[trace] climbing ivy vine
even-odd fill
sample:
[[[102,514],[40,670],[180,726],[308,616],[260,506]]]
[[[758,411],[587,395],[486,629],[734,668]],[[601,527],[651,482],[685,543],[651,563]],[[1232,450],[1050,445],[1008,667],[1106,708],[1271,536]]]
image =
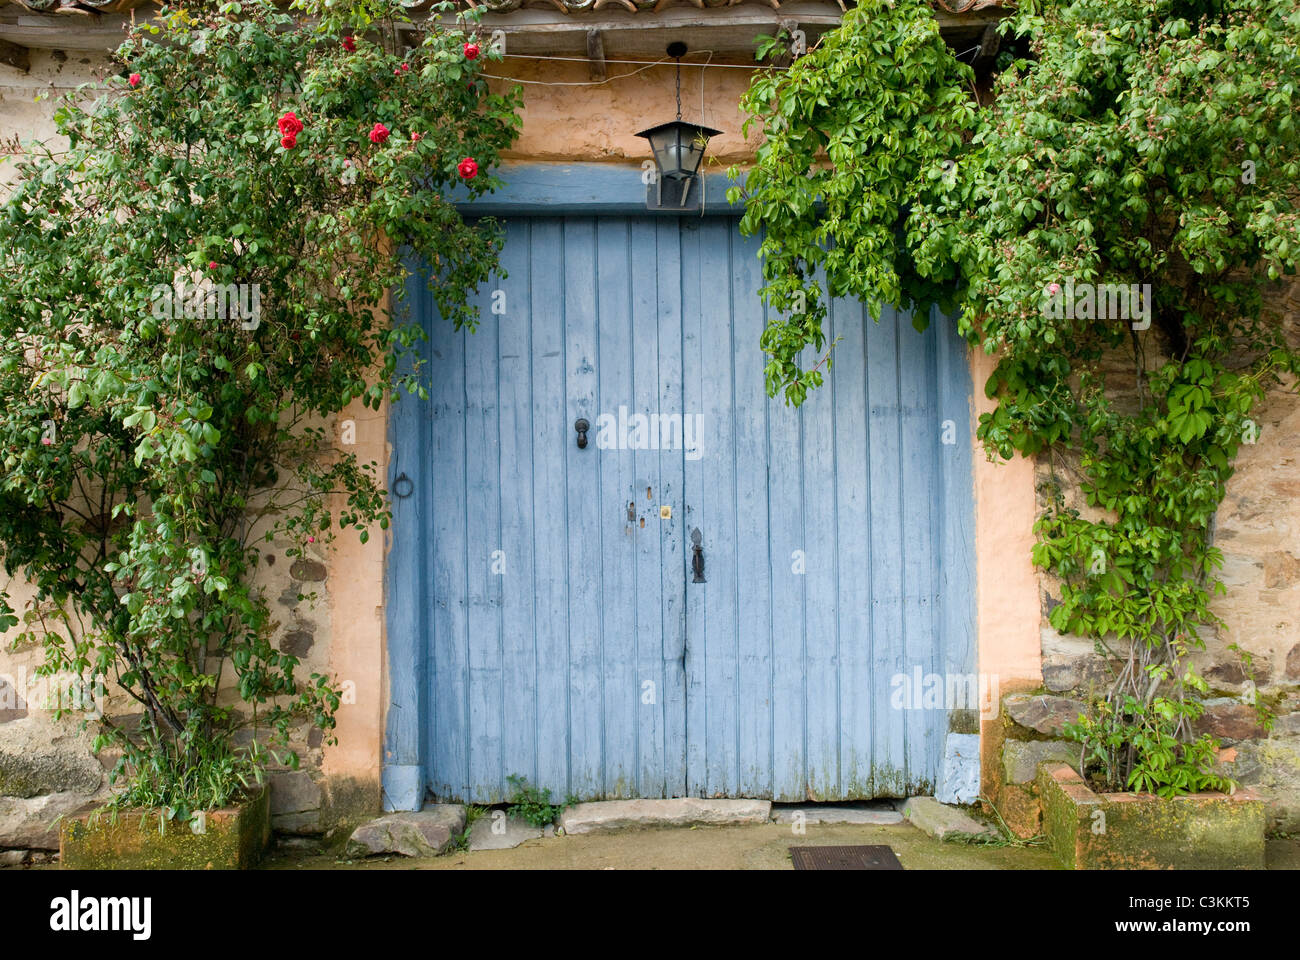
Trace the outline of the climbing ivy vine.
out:
[[[764,335],[769,391],[798,404],[834,357],[822,328],[825,296],[856,295],[873,307],[892,302],[926,316],[931,305],[958,310],[960,332],[999,361],[985,388],[997,407],[980,418],[978,434],[991,456],[1040,455],[1058,479],[1037,524],[1033,562],[1060,580],[1060,603],[1049,613],[1053,627],[1091,637],[1118,667],[1103,704],[1071,730],[1085,744],[1087,768],[1109,786],[1175,793],[1230,784],[1213,770],[1216,742],[1194,732],[1207,684],[1188,663],[1208,627],[1223,627],[1210,608],[1222,559],[1212,540],[1213,520],[1241,445],[1259,437],[1252,415],[1271,385],[1294,382],[1300,358],[1262,296],[1269,283],[1294,274],[1300,257],[1300,5],[1294,0],[1084,0],[1028,4],[1004,21],[1002,67],[986,104],[976,108],[972,73],[941,42],[929,7],[920,0],[865,0],[823,41],[786,71],[757,76],[743,104],[766,138],[744,188],[749,203],[741,229],[763,232],[765,294],[774,314]]]

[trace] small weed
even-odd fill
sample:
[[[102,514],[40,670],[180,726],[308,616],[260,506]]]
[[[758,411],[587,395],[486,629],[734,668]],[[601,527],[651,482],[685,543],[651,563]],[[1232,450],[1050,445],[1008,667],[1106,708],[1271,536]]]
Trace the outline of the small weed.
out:
[[[471,804],[466,807],[465,829],[453,837],[453,843],[452,850],[456,852],[468,852],[470,838],[473,826],[487,811],[485,807]]]
[[[552,804],[549,789],[534,787],[522,775],[511,775],[506,778],[514,791],[508,802],[510,816],[518,817],[539,828],[551,823],[562,813],[563,807]]]

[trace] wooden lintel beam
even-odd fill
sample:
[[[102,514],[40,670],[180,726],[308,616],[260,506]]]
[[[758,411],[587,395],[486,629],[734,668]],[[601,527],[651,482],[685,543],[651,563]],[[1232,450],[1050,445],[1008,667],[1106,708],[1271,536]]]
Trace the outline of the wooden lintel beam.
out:
[[[29,48],[0,39],[0,62],[16,68],[27,73],[30,69]]]

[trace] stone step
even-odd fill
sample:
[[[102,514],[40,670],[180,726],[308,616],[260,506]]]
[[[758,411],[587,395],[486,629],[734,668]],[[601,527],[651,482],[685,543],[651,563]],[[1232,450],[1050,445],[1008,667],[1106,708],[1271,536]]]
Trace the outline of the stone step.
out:
[[[996,832],[991,826],[978,822],[959,809],[941,803],[933,797],[913,797],[906,800],[902,813],[912,824],[928,834],[940,840],[950,836],[997,836]]]
[[[543,828],[534,826],[521,818],[508,816],[505,810],[495,809],[488,811],[473,824],[470,833],[468,847],[471,851],[503,849],[510,849],[518,846],[528,840],[554,835],[554,825],[548,824]]]
[[[801,815],[804,824],[853,824],[886,825],[902,823],[904,817],[892,805],[882,806],[823,804],[786,805],[782,804],[774,807],[773,818],[776,822],[785,824],[799,822],[797,818]]]
[[[566,809],[561,818],[561,825],[567,835],[621,830],[630,828],[757,823],[768,822],[771,812],[771,802],[766,800],[736,799],[675,798],[602,801],[582,803]]]

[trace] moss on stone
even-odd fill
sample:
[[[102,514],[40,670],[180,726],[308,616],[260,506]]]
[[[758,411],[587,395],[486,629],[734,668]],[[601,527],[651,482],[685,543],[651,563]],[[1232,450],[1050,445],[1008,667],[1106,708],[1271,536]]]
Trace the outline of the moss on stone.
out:
[[[1204,793],[1164,799],[1150,794],[1096,794],[1068,767],[1043,765],[1036,780],[1042,801],[1044,828],[1050,850],[1069,869],[1262,869],[1265,863],[1263,802],[1253,796]]]
[[[206,812],[203,832],[196,834],[189,823],[179,824],[155,810],[100,810],[86,816],[63,820],[60,825],[60,862],[65,869],[246,869],[257,865],[270,840],[270,791],[263,787],[250,800],[233,807]]]

